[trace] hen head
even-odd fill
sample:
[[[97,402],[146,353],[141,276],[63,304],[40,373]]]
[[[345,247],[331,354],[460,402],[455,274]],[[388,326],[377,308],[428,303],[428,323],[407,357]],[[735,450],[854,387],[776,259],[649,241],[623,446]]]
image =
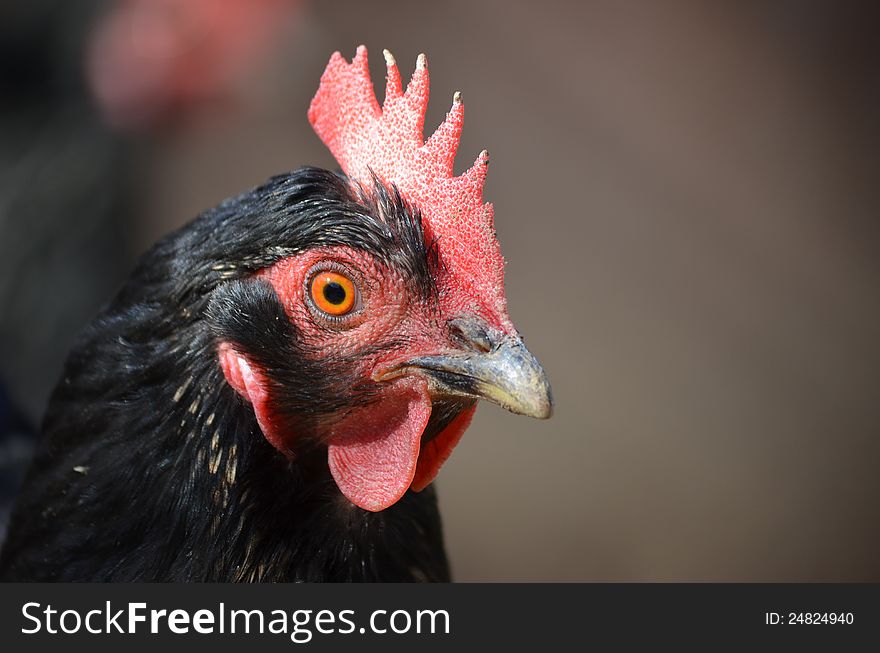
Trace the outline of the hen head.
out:
[[[494,231],[492,206],[481,201],[489,154],[481,153],[471,170],[453,177],[453,162],[463,122],[463,106],[457,93],[446,119],[426,142],[421,134],[428,97],[428,70],[423,54],[404,93],[395,59],[386,51],[387,89],[383,107],[378,105],[369,76],[366,50],[362,45],[350,64],[337,51],[330,60],[308,113],[311,124],[342,166],[351,198],[370,210],[332,238],[315,235],[315,245],[281,259],[257,273],[284,308],[277,319],[290,321],[289,339],[279,343],[245,342],[246,318],[219,331],[219,361],[227,382],[251,404],[265,439],[291,459],[317,447],[326,447],[330,471],[341,492],[353,503],[372,512],[394,505],[409,488],[419,492],[432,481],[471,421],[478,398],[486,399],[520,414],[546,419],[553,409],[550,388],[542,368],[523,343],[508,315],[503,284],[503,261]],[[284,356],[297,359],[296,367],[276,363]],[[333,229],[332,223],[321,223],[320,229]]]

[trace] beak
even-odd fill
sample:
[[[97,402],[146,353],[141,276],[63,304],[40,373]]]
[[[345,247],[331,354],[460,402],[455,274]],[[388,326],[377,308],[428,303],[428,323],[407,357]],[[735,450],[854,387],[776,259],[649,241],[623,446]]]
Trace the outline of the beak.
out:
[[[427,376],[430,389],[433,395],[486,399],[514,413],[542,419],[548,418],[552,415],[553,403],[551,388],[543,368],[518,337],[503,335],[495,342],[487,341],[488,351],[478,352],[470,351],[459,354],[425,356],[412,359],[382,375],[384,380],[418,370]]]

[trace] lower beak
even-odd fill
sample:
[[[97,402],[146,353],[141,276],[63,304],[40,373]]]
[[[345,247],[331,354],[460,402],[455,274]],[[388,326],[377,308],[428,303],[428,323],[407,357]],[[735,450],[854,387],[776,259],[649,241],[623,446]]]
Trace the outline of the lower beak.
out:
[[[440,396],[454,396],[486,399],[514,413],[544,419],[552,415],[553,403],[551,388],[543,368],[519,338],[505,336],[484,353],[471,352],[449,355],[422,356],[408,361],[383,377],[398,376],[417,369],[427,376],[432,394]]]

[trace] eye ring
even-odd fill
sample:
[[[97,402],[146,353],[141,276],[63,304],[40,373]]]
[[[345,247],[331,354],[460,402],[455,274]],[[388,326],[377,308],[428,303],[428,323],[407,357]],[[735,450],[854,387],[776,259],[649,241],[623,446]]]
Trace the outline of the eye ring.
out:
[[[310,307],[319,317],[331,322],[339,322],[347,319],[360,308],[361,296],[355,276],[339,266],[323,264],[317,267],[310,273],[306,286],[306,296]]]

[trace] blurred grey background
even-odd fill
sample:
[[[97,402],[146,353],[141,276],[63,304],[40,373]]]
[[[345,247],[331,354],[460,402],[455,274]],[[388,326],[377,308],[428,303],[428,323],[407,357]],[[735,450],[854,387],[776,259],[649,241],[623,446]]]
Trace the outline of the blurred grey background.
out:
[[[34,31],[0,29],[4,49],[48,49],[53,84],[0,97],[0,372],[16,404],[37,420],[73,335],[122,281],[134,258],[159,236],[220,201],[277,173],[304,165],[337,166],[308,125],[305,112],[330,53],[367,44],[380,97],[384,87],[381,48],[390,48],[408,79],[419,51],[428,55],[433,95],[425,130],[440,123],[456,89],[463,93],[467,113],[457,169],[464,170],[485,146],[493,157],[485,197],[496,206],[496,226],[508,264],[506,282],[511,315],[552,380],[558,409],[549,422],[526,420],[485,404],[438,479],[448,544],[456,580],[611,580],[880,581],[880,183],[880,15],[876,3],[779,1],[758,3],[485,1],[403,2],[254,2],[271,20],[248,23],[262,47],[233,51],[228,60],[247,64],[194,93],[192,80],[207,78],[197,65],[140,89],[156,61],[139,52],[138,19],[107,38],[112,12],[143,11],[139,1],[63,3],[35,0],[36,11],[0,9]],[[229,47],[223,24],[199,20],[220,47]],[[7,76],[22,74],[20,57],[3,63]],[[212,54],[201,65],[228,65]]]

